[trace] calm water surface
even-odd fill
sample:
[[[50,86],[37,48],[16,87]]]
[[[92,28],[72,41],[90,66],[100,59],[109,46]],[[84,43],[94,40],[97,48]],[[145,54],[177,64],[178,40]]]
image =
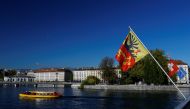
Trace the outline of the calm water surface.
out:
[[[14,87],[0,87],[0,109],[172,109],[184,100],[181,95],[177,92],[173,91],[172,92],[166,91],[162,92],[154,91],[155,92],[149,91],[122,91],[100,90],[83,90],[67,88],[44,88],[22,87],[16,88]],[[22,99],[18,97],[18,94],[28,90],[35,90],[52,91],[56,91],[63,94],[65,96],[59,99]],[[189,96],[190,94],[190,90],[188,89],[182,89],[183,93],[187,96]]]

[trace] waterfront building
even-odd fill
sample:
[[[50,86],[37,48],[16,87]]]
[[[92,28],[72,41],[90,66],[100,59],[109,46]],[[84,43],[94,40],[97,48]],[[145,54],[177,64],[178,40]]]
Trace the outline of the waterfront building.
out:
[[[31,71],[26,74],[29,76],[33,76],[34,78],[35,76],[34,81],[38,82],[42,82],[45,81],[43,82],[54,81],[61,81],[72,82],[70,81],[77,82],[81,82],[87,78],[89,76],[94,76],[100,79],[101,82],[104,82],[102,78],[102,70],[95,68],[83,68],[71,70],[65,69],[49,68],[47,69],[40,69]],[[117,77],[121,77],[121,74],[119,72],[120,70],[119,69],[115,69],[116,73],[119,76]]]
[[[54,81],[64,81],[65,79],[65,71],[64,69],[52,68],[47,68],[45,69],[41,69],[35,70],[31,72],[27,72],[29,73],[26,75],[30,76],[34,76],[35,77],[34,81],[38,82],[42,82],[45,81],[43,82]]]
[[[84,68],[82,69],[76,69],[72,71],[73,73],[73,81],[76,82],[81,82],[87,78],[89,76],[94,76],[100,79],[101,82],[104,82],[102,78],[102,72],[103,74],[102,70],[96,68],[92,69]],[[119,77],[121,77],[121,74],[119,72],[120,70],[119,69],[115,69],[116,73],[118,76]]]
[[[96,69],[75,69],[77,70],[73,70],[73,81],[76,82],[81,82],[87,78],[89,76],[94,76],[98,78],[102,81],[101,74],[102,74],[100,70]]]

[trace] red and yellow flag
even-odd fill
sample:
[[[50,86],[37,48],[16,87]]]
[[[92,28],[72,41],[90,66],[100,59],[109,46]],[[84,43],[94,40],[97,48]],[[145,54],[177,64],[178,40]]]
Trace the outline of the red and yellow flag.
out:
[[[135,64],[137,62],[149,53],[148,52],[146,49],[139,40],[136,35],[131,29],[130,31],[120,48],[117,53],[115,57],[116,59],[119,63],[122,71],[125,72],[129,69],[133,67]]]

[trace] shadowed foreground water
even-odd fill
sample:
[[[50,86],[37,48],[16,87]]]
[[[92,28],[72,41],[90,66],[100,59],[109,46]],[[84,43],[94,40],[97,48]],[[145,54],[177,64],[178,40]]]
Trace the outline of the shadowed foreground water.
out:
[[[148,91],[122,91],[100,90],[83,90],[67,88],[44,88],[22,87],[17,88],[13,87],[0,87],[0,109],[172,109],[184,100],[181,95],[177,92],[173,91],[169,92],[170,91],[152,91],[154,92]],[[56,91],[63,94],[65,96],[64,97],[57,99],[26,99],[20,98],[19,99],[18,94],[27,90],[39,90],[52,91]],[[183,93],[188,97],[190,93],[189,89],[182,89]]]

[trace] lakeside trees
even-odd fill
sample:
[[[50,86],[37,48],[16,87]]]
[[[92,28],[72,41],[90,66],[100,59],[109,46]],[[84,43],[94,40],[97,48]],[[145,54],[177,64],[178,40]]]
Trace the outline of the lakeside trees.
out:
[[[79,89],[83,89],[84,87],[84,85],[95,85],[100,83],[100,79],[95,76],[89,76],[83,81],[82,82],[79,87]]]
[[[3,76],[13,76],[17,74],[17,71],[15,70],[8,70],[4,72],[5,75]]]
[[[65,78],[64,78],[66,82],[72,82],[73,80],[73,72],[71,70],[67,69],[65,69]]]
[[[4,76],[12,76],[16,75],[17,71],[15,70],[8,70],[0,69],[0,80],[3,80]]]
[[[3,69],[0,69],[0,80],[4,79],[3,78]]]
[[[114,69],[113,70],[114,66],[114,59],[109,57],[104,57],[101,61],[99,66],[103,73],[102,74],[102,78],[109,84],[115,84],[116,83],[118,78]]]
[[[140,81],[141,81],[147,84],[155,84],[157,85],[168,84],[168,80],[166,76],[160,68],[152,58],[150,55],[148,55],[142,59],[138,62],[137,62],[133,68],[129,69],[129,71],[125,73],[128,73],[128,76],[125,83],[127,84],[136,83]],[[155,58],[160,64],[164,69],[167,73],[168,71],[168,65],[167,67],[168,60],[166,56],[165,55],[164,51],[159,49],[155,49],[157,50],[152,50],[150,51]]]
[[[168,84],[168,80],[166,76],[159,66],[156,63],[152,58],[152,56],[151,58],[148,54],[147,58],[146,56],[144,60],[143,60],[145,65],[144,68],[144,82],[148,84],[152,84],[151,83],[159,85],[157,84]],[[165,71],[168,72],[168,60],[163,50],[159,50],[158,49],[154,50],[151,50],[151,52],[155,58],[160,64]]]
[[[100,79],[94,76],[88,76],[87,79],[85,79],[82,83],[85,85],[92,85],[99,84],[100,83]]]
[[[137,83],[140,81],[141,81],[147,84],[151,84],[160,85],[169,84],[167,76],[164,73],[150,55],[148,55],[146,56],[135,64],[134,67],[133,67],[126,72],[121,72],[121,78],[113,78],[116,74],[113,69],[113,59],[111,59],[107,57],[103,58],[101,62],[100,67],[101,68],[103,72],[102,76],[104,80],[110,82],[108,83],[113,83],[110,81],[114,81],[115,83],[119,81],[120,84],[132,84]],[[168,61],[169,61],[164,51],[159,49],[155,49],[150,51],[155,58],[160,64],[167,73],[168,71]],[[186,64],[186,63],[180,60],[176,60],[177,64]],[[175,83],[176,80],[176,76],[175,74],[172,78]],[[111,64],[111,65],[108,64],[112,63]]]

